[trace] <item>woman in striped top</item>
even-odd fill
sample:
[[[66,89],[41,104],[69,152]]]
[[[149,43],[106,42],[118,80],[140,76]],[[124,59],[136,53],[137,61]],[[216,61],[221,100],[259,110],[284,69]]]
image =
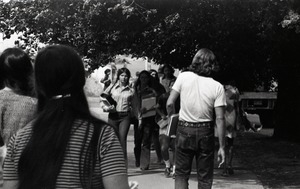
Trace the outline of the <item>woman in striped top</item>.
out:
[[[38,114],[36,119],[18,132],[10,141],[8,145],[8,150],[4,165],[4,188],[17,188],[21,189],[44,188],[50,189],[59,188],[98,188],[113,189],[117,188],[125,189],[129,188],[126,168],[123,153],[118,139],[113,128],[101,121],[91,116],[86,98],[84,94],[83,87],[85,83],[85,76],[83,64],[81,59],[75,51],[69,47],[58,45],[49,46],[39,52],[35,61],[35,78],[36,90],[38,98]]]

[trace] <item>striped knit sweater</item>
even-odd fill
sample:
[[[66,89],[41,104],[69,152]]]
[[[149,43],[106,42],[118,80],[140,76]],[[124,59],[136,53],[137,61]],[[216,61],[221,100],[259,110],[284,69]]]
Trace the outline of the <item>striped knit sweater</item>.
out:
[[[125,164],[124,155],[118,138],[115,132],[111,126],[103,126],[100,136],[98,146],[98,156],[93,177],[93,185],[100,189],[104,188],[102,178],[120,175],[127,175],[127,170]],[[80,182],[80,173],[79,169],[80,161],[80,153],[82,149],[82,144],[85,137],[85,133],[88,122],[83,120],[75,120],[72,131],[65,155],[56,183],[56,188],[61,189],[71,188],[73,189],[82,188]],[[7,147],[7,155],[4,164],[4,180],[18,180],[18,164],[21,154],[29,140],[32,134],[32,125],[30,124],[17,132],[17,134],[12,137]],[[93,133],[93,129],[94,125],[92,125],[92,129],[89,133],[87,139],[87,143],[89,143]]]
[[[10,137],[14,134],[21,128],[22,128],[33,119],[36,111],[36,106],[37,102],[36,99],[27,96],[19,95],[13,92],[13,91],[2,89],[4,90],[0,90],[0,133],[4,143],[7,144],[9,140]]]

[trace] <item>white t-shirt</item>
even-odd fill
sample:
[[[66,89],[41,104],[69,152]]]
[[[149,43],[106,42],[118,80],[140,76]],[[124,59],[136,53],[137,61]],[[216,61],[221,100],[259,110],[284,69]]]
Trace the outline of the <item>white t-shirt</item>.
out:
[[[214,107],[226,106],[226,97],[223,85],[213,79],[209,77],[203,77],[189,71],[179,74],[172,88],[174,90],[180,93],[180,104],[179,119],[189,122],[198,122],[213,121],[213,117]]]

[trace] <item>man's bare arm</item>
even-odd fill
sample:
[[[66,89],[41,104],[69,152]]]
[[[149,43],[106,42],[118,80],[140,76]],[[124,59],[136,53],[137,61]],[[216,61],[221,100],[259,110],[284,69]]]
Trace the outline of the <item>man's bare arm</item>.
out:
[[[168,115],[169,117],[173,114],[175,113],[175,103],[180,94],[177,91],[173,90],[170,93],[170,95],[167,101],[166,107],[167,109]]]

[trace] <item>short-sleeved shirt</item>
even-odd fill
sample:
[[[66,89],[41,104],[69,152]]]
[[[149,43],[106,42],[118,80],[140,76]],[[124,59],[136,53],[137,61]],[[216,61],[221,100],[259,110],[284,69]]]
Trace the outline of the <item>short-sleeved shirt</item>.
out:
[[[93,183],[99,188],[104,188],[103,185],[102,178],[111,176],[128,174],[125,164],[124,155],[118,138],[111,126],[106,125],[102,127],[100,136],[98,144],[98,156],[95,167],[95,172],[93,178]],[[80,158],[80,154],[85,135],[85,133],[88,122],[81,120],[75,120],[72,130],[72,134],[69,141],[61,169],[57,178],[56,184],[56,188],[81,188],[79,172]],[[29,140],[32,134],[32,125],[29,124],[12,137],[8,145],[6,158],[4,164],[4,180],[18,180],[18,164],[21,154]],[[87,142],[90,142],[93,132],[94,125],[92,124],[92,128],[88,134]]]
[[[131,107],[133,99],[134,93],[134,89],[128,85],[124,87],[120,86],[118,82],[110,87],[108,87],[105,91],[106,94],[110,93],[113,99],[117,102],[116,109],[117,112],[127,112],[131,111]]]
[[[223,85],[211,78],[207,77],[200,76],[192,72],[188,71],[186,72],[180,73],[175,82],[172,89],[180,93],[180,104],[179,119],[189,122],[201,122],[212,121],[214,120],[213,113],[215,107],[226,106],[226,97]]]

